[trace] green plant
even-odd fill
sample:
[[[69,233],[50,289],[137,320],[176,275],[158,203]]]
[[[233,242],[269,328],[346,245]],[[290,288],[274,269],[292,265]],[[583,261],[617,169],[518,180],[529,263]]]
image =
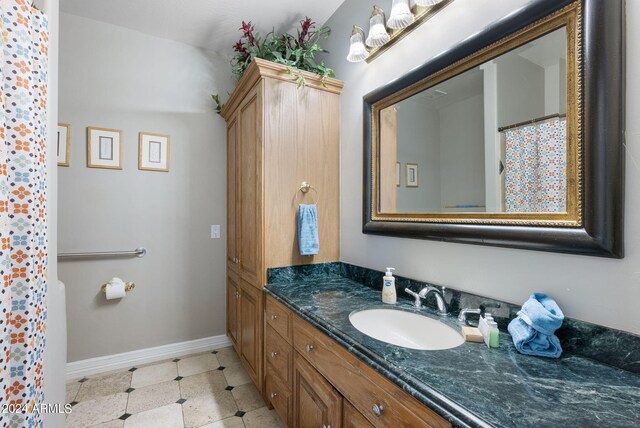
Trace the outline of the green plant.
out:
[[[260,34],[255,32],[255,26],[250,22],[243,22],[240,29],[244,34],[234,46],[235,55],[232,60],[233,73],[240,79],[251,62],[256,58],[268,60],[287,66],[289,72],[299,84],[304,84],[304,80],[301,75],[295,75],[293,68],[312,72],[324,77],[333,77],[335,72],[322,62],[318,63],[315,58],[316,53],[327,52],[320,46],[319,41],[328,37],[331,31],[329,27],[325,26],[318,28],[312,20],[308,17],[300,22],[300,28],[295,36],[289,33],[278,35],[273,31],[267,34],[263,39]]]
[[[215,108],[217,113],[220,114],[223,108],[224,108],[224,104],[220,102],[220,99],[218,94],[212,94],[211,96],[216,105]]]
[[[315,23],[308,17],[300,22],[300,28],[295,36],[287,32],[277,36],[273,30],[263,38],[259,33],[255,32],[255,26],[250,22],[242,22],[242,26],[239,30],[244,34],[233,46],[234,54],[231,62],[234,75],[239,79],[243,76],[251,62],[256,58],[260,58],[287,66],[287,72],[300,88],[306,84],[304,76],[295,70],[302,70],[311,72],[321,76],[323,80],[327,77],[335,77],[334,71],[325,65],[323,61],[318,62],[315,57],[317,53],[326,52],[319,44],[319,40],[328,38],[331,31],[329,27],[325,26],[318,28]],[[220,113],[224,106],[220,101],[219,96],[216,94],[211,96],[216,105],[216,111]]]

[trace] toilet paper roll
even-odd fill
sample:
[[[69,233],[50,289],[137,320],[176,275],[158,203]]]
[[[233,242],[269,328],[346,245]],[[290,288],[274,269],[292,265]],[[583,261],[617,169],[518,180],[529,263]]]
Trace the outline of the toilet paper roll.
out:
[[[125,285],[124,281],[118,278],[115,278],[106,284],[106,299],[108,300],[124,298],[126,296]]]

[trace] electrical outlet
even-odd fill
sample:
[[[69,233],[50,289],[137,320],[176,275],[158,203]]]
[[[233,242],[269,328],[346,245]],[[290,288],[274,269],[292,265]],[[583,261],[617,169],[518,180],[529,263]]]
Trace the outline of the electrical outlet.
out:
[[[220,225],[211,225],[211,238],[214,239],[219,239],[220,237]]]

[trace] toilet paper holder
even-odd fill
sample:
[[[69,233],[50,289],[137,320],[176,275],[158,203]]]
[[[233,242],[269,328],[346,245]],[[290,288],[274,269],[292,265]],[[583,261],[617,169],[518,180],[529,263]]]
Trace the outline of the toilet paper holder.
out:
[[[133,282],[126,282],[125,285],[125,292],[127,292],[132,291],[135,287],[135,283]],[[100,288],[101,292],[106,293],[107,284],[102,284]]]

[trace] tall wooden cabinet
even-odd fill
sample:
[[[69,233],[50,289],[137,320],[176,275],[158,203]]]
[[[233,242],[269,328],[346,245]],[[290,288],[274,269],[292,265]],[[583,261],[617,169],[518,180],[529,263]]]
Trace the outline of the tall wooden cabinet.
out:
[[[254,383],[262,390],[264,383],[263,355],[264,331],[263,319],[264,299],[261,289],[266,284],[266,268],[339,261],[339,96],[343,83],[335,79],[321,79],[314,74],[302,72],[306,85],[300,88],[292,79],[286,67],[257,58],[249,67],[221,113],[227,123],[227,207],[227,333]],[[315,256],[299,256],[297,237],[297,213],[299,203],[317,203],[320,252]],[[301,182],[308,182],[312,189],[306,193],[300,192]]]

